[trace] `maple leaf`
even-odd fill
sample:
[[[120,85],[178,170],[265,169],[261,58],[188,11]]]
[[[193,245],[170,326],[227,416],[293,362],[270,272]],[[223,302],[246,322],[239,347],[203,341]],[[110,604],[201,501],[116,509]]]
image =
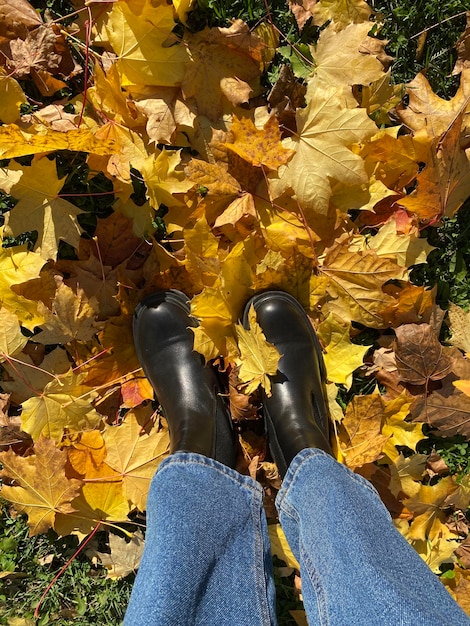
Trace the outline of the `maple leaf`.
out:
[[[317,0],[288,0],[288,5],[294,16],[296,20],[299,31],[301,31],[309,19],[313,16],[312,11],[316,4],[317,4]]]
[[[363,0],[318,0],[313,9],[313,13],[314,23],[319,26],[330,20],[333,20],[337,28],[342,28],[352,23],[370,22],[369,21],[373,11],[369,5]]]
[[[160,204],[164,204],[169,207],[175,205],[180,206],[184,203],[174,196],[175,193],[183,193],[189,190],[193,185],[191,180],[186,179],[184,171],[180,166],[181,162],[181,151],[175,151],[163,150],[156,156],[150,155],[140,168],[141,173],[147,187],[147,196],[152,206],[158,210]]]
[[[154,2],[150,0],[134,0],[130,2],[121,1],[114,3],[106,21],[106,31],[110,42],[118,58],[116,62],[120,73],[122,86],[137,84],[171,86],[180,84],[183,78],[185,66],[188,58],[186,47],[180,45],[176,36],[171,34],[175,25],[172,6],[161,0]]]
[[[11,124],[19,120],[20,115],[20,108],[22,104],[26,103],[26,97],[18,82],[10,76],[7,76],[4,69],[0,67],[0,100],[2,103],[2,108],[0,114],[0,119],[4,125]]]
[[[455,537],[445,526],[441,526],[438,532],[434,533],[432,539],[420,540],[412,540],[411,544],[413,547],[434,573],[441,574],[441,565],[444,563],[452,563],[456,560],[453,556],[456,549],[460,544]]]
[[[2,307],[0,310],[0,361],[3,361],[6,356],[12,356],[21,351],[28,341],[26,337],[22,334],[19,322],[17,316],[8,311],[7,309]]]
[[[0,25],[1,39],[2,43],[6,40],[14,39],[24,34],[25,30],[32,30],[43,24],[40,15],[30,4],[27,0],[15,0],[12,2],[2,2],[0,5]]]
[[[346,320],[359,322],[375,328],[380,328],[386,325],[380,312],[392,303],[393,299],[382,290],[383,282],[401,277],[402,270],[389,259],[378,257],[374,251],[352,252],[340,245],[336,245],[326,254],[320,270],[329,280],[326,290],[335,298],[327,303],[326,308]]]
[[[451,75],[456,75],[470,68],[470,13],[467,11],[467,21],[465,30],[456,42],[455,47],[457,51],[457,58]]]
[[[399,457],[398,446],[405,446],[416,452],[416,444],[425,437],[422,430],[423,424],[414,422],[406,421],[410,413],[411,400],[404,391],[400,396],[386,403],[384,423],[381,431],[383,435],[390,437],[383,449],[384,454],[393,461]]]
[[[418,135],[422,135],[431,139],[438,139],[449,130],[468,105],[468,98],[470,94],[470,69],[462,73],[459,89],[453,98],[449,100],[442,99],[434,93],[424,74],[420,73],[407,85],[407,93],[409,97],[408,106],[399,108],[399,114],[402,121]]]
[[[5,232],[15,235],[30,231],[38,231],[36,249],[43,259],[56,259],[58,250],[59,240],[63,240],[74,246],[78,246],[81,230],[76,218],[82,211],[64,199],[60,198],[59,194],[65,179],[58,179],[55,161],[49,161],[46,157],[33,162],[31,166],[23,170],[23,174],[17,183],[11,187],[11,195],[18,199],[18,203],[5,216]],[[21,168],[15,164],[11,170],[16,171]]]
[[[350,323],[343,322],[337,317],[330,313],[326,319],[318,326],[317,333],[325,348],[324,359],[327,370],[329,380],[335,383],[344,384],[349,388],[352,382],[352,372],[362,365],[364,356],[368,350],[368,346],[361,346],[352,344],[350,337]]]
[[[45,321],[42,325],[43,329],[40,333],[34,336],[34,341],[45,344],[65,344],[75,340],[88,341],[98,332],[100,326],[96,321],[98,305],[97,301],[93,299],[89,301],[80,289],[76,295],[69,287],[62,283],[58,288],[53,302],[51,312],[45,305],[39,306],[39,311],[43,314]]]
[[[140,564],[144,549],[144,537],[141,530],[138,530],[132,534],[130,541],[113,533],[109,533],[109,542],[110,552],[95,552],[96,556],[100,559],[101,564],[107,569],[107,574],[106,578],[113,580],[121,579],[132,573],[135,573]]]
[[[395,352],[397,367],[401,380],[414,385],[424,385],[430,380],[439,380],[447,375],[451,371],[452,363],[448,356],[444,353],[444,349],[437,339],[434,330],[427,324],[407,324],[396,329],[397,345]]]
[[[29,300],[13,291],[12,287],[17,286],[39,276],[40,271],[44,264],[44,260],[37,254],[27,251],[27,246],[17,246],[8,248],[0,247],[0,304],[19,320],[26,329],[33,330],[35,326],[43,322],[43,317],[39,314],[37,301]],[[4,228],[0,227],[0,245],[3,241]]]
[[[74,128],[65,132],[57,130],[50,129],[43,125],[37,125],[27,130],[20,129],[16,124],[8,124],[0,127],[0,158],[7,159],[40,153],[54,152],[58,150],[83,151],[98,155],[112,155],[116,150],[117,143],[111,138],[103,141],[87,128],[79,129]],[[50,162],[45,158],[44,161]]]
[[[264,389],[269,397],[271,394],[271,383],[269,377],[275,375],[277,371],[280,355],[276,347],[268,342],[256,320],[256,313],[253,305],[249,309],[248,318],[249,330],[245,329],[241,324],[236,324],[236,330],[240,352],[240,358],[237,363],[240,367],[238,375],[241,381],[246,384],[246,392],[249,396],[260,384]]]
[[[465,311],[453,303],[449,303],[448,313],[450,325],[451,337],[450,342],[455,346],[463,350],[467,356],[470,354],[470,313]]]
[[[348,99],[344,97],[342,88],[318,86],[315,90],[315,98],[308,97],[307,108],[298,110],[296,114],[298,134],[293,138],[283,141],[284,148],[295,150],[295,154],[287,164],[279,169],[278,178],[271,178],[270,185],[272,197],[279,197],[287,188],[292,188],[298,200],[305,209],[311,207],[317,212],[326,214],[331,193],[331,180],[340,180],[344,186],[368,182],[362,158],[350,150],[352,144],[361,142],[374,134],[377,129],[374,123],[369,119],[365,110],[354,107]]]
[[[230,129],[233,139],[233,143],[224,143],[226,147],[237,154],[242,158],[256,167],[264,166],[270,170],[276,170],[293,156],[294,152],[283,147],[281,143],[281,135],[278,123],[275,116],[271,115],[264,125],[262,130],[257,129],[250,118],[240,118],[234,117]]]
[[[2,364],[3,372],[2,388],[6,391],[11,394],[12,403],[21,404],[31,397],[32,393],[40,395],[44,387],[51,381],[51,377],[66,373],[70,368],[70,364],[66,351],[59,348],[51,351],[42,358],[37,358],[33,351],[34,363],[30,354],[21,353],[16,356],[14,360]],[[36,344],[34,348],[44,351],[43,347]]]
[[[20,457],[9,451],[0,454],[0,459],[3,466],[2,475],[4,479],[14,480],[15,486],[10,486],[4,482],[2,489],[2,497],[12,502],[18,510],[28,515],[28,524],[30,528],[30,535],[41,533],[54,526],[55,519],[57,514],[67,514],[77,511],[71,503],[78,496],[81,484],[79,480],[66,478],[64,471],[66,460],[66,454],[55,447],[54,441],[41,437],[34,446],[34,454],[26,457]]]
[[[189,102],[194,101],[198,113],[207,117],[212,121],[218,121],[226,104],[238,105],[248,101],[250,95],[256,92],[262,68],[262,41],[255,33],[251,33],[249,27],[240,20],[235,20],[229,28],[207,28],[200,32],[186,36],[185,41],[191,58],[187,65],[182,86],[183,95]]]
[[[453,477],[449,476],[441,479],[436,485],[421,485],[418,493],[410,498],[404,501],[405,506],[415,514],[413,521],[407,534],[408,539],[425,541],[428,536],[432,540],[437,533],[442,529],[444,516],[443,510],[446,506],[445,502],[448,496],[458,489]]]
[[[341,450],[347,466],[354,469],[377,460],[381,455],[384,447],[390,436],[381,434],[384,415],[384,403],[380,395],[376,393],[371,395],[355,396],[352,401],[348,404],[342,424],[349,438]]]
[[[338,33],[336,24],[332,23],[321,32],[318,42],[312,49],[314,61],[314,68],[313,73],[314,81],[317,86],[331,84],[338,85],[353,85],[357,84],[366,85],[383,77],[384,71],[383,65],[374,54],[370,54],[366,47],[370,40],[379,43],[379,49],[376,53],[380,54],[380,48],[384,47],[387,41],[373,40],[367,35],[370,31],[370,22],[349,24]]]
[[[78,375],[72,372],[57,377],[47,384],[39,397],[31,397],[22,404],[22,429],[31,435],[34,441],[42,435],[58,441],[62,438],[65,429],[75,431],[94,428],[102,419],[90,403],[90,399],[96,396],[96,392],[82,384],[84,378],[83,374]]]
[[[414,420],[428,423],[439,432],[440,436],[445,437],[451,437],[455,435],[462,435],[470,439],[470,408],[468,397],[465,393],[454,393],[450,395],[434,392],[428,397],[418,398],[413,404],[411,409]]]
[[[169,440],[168,429],[163,427],[159,428],[151,422],[151,411],[146,408],[129,412],[121,425],[117,426],[107,426],[103,435],[107,450],[106,463],[123,477],[123,495],[141,511],[145,511],[148,490],[150,486],[150,482],[159,464],[169,452]]]
[[[396,218],[392,216],[378,231],[376,235],[367,239],[367,248],[375,250],[380,257],[384,256],[394,257],[399,266],[408,268],[413,265],[426,262],[427,255],[434,248],[427,243],[426,239],[419,237],[419,233],[409,233],[405,234],[397,232],[397,223]]]
[[[399,200],[399,204],[423,220],[434,220],[442,215],[452,217],[470,194],[470,163],[462,138],[466,130],[462,127],[464,114],[460,114],[441,138],[439,142],[433,141],[430,146],[428,156],[424,159],[427,165],[417,176],[417,188],[408,196]]]

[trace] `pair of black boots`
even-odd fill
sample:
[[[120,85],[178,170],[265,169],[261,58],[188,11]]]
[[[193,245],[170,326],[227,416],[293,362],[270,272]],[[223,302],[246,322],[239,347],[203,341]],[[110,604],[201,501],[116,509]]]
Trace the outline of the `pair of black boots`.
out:
[[[193,334],[189,327],[197,327],[197,321],[191,317],[188,298],[180,291],[171,290],[150,295],[137,307],[134,318],[134,339],[139,360],[155,391],[169,425],[172,452],[182,451],[198,453],[215,459],[230,467],[235,467],[237,441],[227,404],[224,398],[225,391],[214,368],[205,364],[202,356],[193,349]],[[249,327],[248,312],[252,304],[266,340],[275,345],[281,355],[277,374],[271,378],[272,393],[270,397],[263,393],[263,408],[270,451],[283,477],[291,461],[304,448],[315,447],[332,454],[328,434],[328,411],[324,388],[325,371],[320,345],[309,319],[298,302],[289,294],[279,291],[269,291],[254,295],[246,305],[243,320],[245,328]]]

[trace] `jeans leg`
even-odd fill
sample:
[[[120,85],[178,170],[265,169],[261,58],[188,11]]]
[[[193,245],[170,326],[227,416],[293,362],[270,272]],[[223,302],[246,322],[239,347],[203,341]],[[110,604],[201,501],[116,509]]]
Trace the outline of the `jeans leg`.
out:
[[[336,626],[469,626],[470,621],[433,573],[395,528],[387,511],[373,486],[361,476],[355,474],[322,451],[315,449],[305,449],[297,455],[291,464],[276,502],[282,526],[290,546],[301,565],[302,591],[308,619],[310,626],[318,624]]]
[[[152,480],[148,498],[146,543],[143,558],[136,579],[123,626],[275,626],[275,595],[267,526],[262,503],[262,489],[254,480],[200,454],[179,452],[164,460]]]

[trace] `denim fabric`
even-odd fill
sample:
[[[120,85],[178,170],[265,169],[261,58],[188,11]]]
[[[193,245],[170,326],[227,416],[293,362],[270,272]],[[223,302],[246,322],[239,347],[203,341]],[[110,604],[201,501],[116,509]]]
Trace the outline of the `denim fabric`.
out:
[[[276,624],[274,591],[266,523],[262,505],[262,490],[256,482],[211,459],[192,453],[176,453],[163,462],[153,479],[148,499],[146,545],[123,626],[272,626]],[[395,529],[388,513],[372,485],[320,450],[306,449],[296,456],[289,469],[277,498],[280,520],[292,549],[301,565],[303,598],[310,626],[405,626],[470,626],[470,621],[428,567]]]
[[[302,590],[304,603],[310,625],[373,626],[469,626],[470,621],[424,562],[394,527],[389,514],[372,485],[362,477],[354,473],[320,450],[306,449],[297,455],[291,464],[276,502],[282,526],[290,546],[301,566]]]
[[[147,530],[144,554],[137,576],[124,622],[124,626],[247,626],[275,624],[275,593],[267,525],[262,505],[263,491],[258,483],[213,460],[198,454],[178,452],[164,460],[153,478],[147,502]]]

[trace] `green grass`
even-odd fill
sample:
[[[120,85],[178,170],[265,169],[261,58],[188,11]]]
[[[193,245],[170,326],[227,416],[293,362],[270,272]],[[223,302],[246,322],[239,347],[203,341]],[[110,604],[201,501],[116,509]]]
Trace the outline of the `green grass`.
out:
[[[3,508],[0,517],[0,572],[12,572],[0,578],[0,626],[8,626],[11,618],[18,617],[33,620],[34,610],[41,596],[53,578],[76,551],[78,544],[77,538],[72,536],[60,538],[53,531],[30,538],[28,534],[28,528],[24,517],[13,515],[7,503],[0,501]],[[117,626],[123,618],[128,602],[133,581],[133,575],[117,582],[106,578],[106,569],[92,564],[85,555],[79,554],[71,563],[64,573],[52,586],[41,607],[39,620],[30,622],[38,626],[88,626],[92,625],[107,626]]]
[[[447,98],[454,94],[459,82],[459,78],[450,76],[455,63],[456,55],[454,48],[455,43],[465,28],[465,17],[462,13],[468,10],[468,0],[372,0],[370,4],[384,21],[384,26],[380,37],[390,40],[388,51],[395,58],[392,68],[392,75],[395,83],[408,82],[420,71],[424,71],[434,90],[442,97]],[[426,30],[425,41],[419,37],[419,33]]]

